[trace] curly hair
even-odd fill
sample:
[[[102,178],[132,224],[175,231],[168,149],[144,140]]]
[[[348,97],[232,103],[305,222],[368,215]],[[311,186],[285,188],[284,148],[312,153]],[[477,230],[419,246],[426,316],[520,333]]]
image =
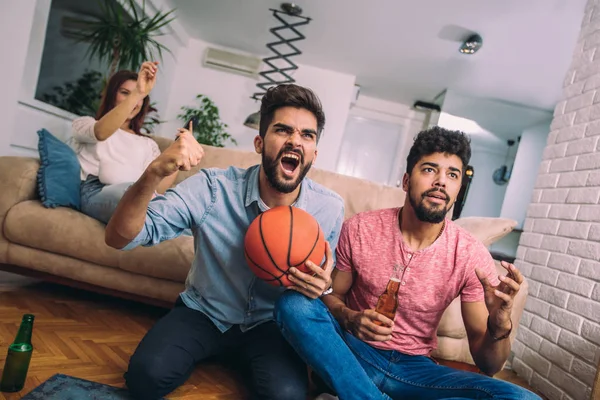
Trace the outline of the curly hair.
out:
[[[438,126],[434,126],[419,133],[416,137],[407,157],[407,161],[406,172],[410,175],[414,167],[422,157],[435,153],[442,153],[459,156],[463,164],[463,171],[467,166],[471,157],[470,139],[464,132],[449,130]]]
[[[277,86],[269,88],[262,98],[260,112],[260,120],[259,133],[261,137],[264,137],[269,126],[272,122],[276,110],[283,107],[288,107],[303,108],[311,112],[315,117],[317,121],[317,140],[319,140],[325,124],[325,115],[320,101],[314,92],[310,89],[293,84],[282,84]]]

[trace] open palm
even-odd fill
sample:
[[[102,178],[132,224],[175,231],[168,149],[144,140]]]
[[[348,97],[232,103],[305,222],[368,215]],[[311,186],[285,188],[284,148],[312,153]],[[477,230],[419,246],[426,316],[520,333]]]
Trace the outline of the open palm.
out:
[[[480,269],[475,270],[484,290],[484,300],[490,316],[491,322],[496,326],[505,326],[510,322],[510,318],[515,296],[518,292],[523,281],[523,277],[519,270],[511,264],[504,261],[500,263],[508,272],[507,276],[500,276],[501,282],[496,286],[491,285],[488,279]]]

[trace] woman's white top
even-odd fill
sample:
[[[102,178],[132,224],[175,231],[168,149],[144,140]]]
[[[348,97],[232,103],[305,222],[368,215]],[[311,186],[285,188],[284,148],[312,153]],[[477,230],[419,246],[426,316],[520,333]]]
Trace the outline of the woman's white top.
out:
[[[89,175],[97,176],[102,184],[132,183],[138,180],[151,162],[160,155],[160,150],[155,141],[148,137],[138,135],[119,129],[107,139],[99,142],[94,133],[94,126],[97,121],[91,117],[83,117],[73,120],[72,127],[73,138],[72,145],[77,154],[81,167],[81,179],[85,180]]]

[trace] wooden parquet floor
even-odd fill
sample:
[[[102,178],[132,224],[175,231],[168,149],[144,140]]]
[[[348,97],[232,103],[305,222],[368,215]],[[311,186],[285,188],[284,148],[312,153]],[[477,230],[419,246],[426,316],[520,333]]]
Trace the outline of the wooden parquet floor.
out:
[[[134,302],[49,283],[39,283],[22,287],[7,286],[3,288],[0,281],[0,369],[3,368],[8,346],[14,339],[23,314],[32,312],[35,316],[32,342],[35,347],[25,387],[20,393],[0,393],[0,400],[17,400],[55,374],[60,373],[117,387],[125,387],[123,375],[127,368],[129,359],[145,333],[167,310]],[[242,400],[248,399],[248,393],[240,377],[235,372],[215,362],[206,362],[199,365],[186,383],[169,395],[167,399]],[[495,377],[527,387],[526,383],[509,370],[503,370]],[[444,362],[449,366],[460,369],[465,369],[466,364],[456,365]]]
[[[46,283],[0,292],[0,370],[4,364],[8,346],[15,338],[23,313],[35,313],[33,339],[34,351],[25,387],[20,393],[0,393],[0,399],[13,400],[19,399],[56,373],[60,373],[118,387],[125,387],[123,375],[127,368],[129,359],[142,337],[152,325],[166,310]],[[216,363],[207,362],[198,366],[188,381],[166,398],[173,399],[241,400],[247,398],[246,389],[231,371]]]

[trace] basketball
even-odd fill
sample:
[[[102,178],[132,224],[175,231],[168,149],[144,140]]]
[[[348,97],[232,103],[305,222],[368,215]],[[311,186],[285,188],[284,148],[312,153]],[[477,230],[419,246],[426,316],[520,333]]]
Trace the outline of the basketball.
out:
[[[313,275],[312,271],[304,265],[308,259],[320,267],[324,260],[325,252],[325,242],[324,235],[316,219],[304,210],[291,206],[280,206],[268,210],[257,217],[250,225],[246,233],[244,242],[245,256],[248,265],[257,277],[274,286],[289,286],[293,285],[286,275],[289,268],[295,267],[301,271]]]

